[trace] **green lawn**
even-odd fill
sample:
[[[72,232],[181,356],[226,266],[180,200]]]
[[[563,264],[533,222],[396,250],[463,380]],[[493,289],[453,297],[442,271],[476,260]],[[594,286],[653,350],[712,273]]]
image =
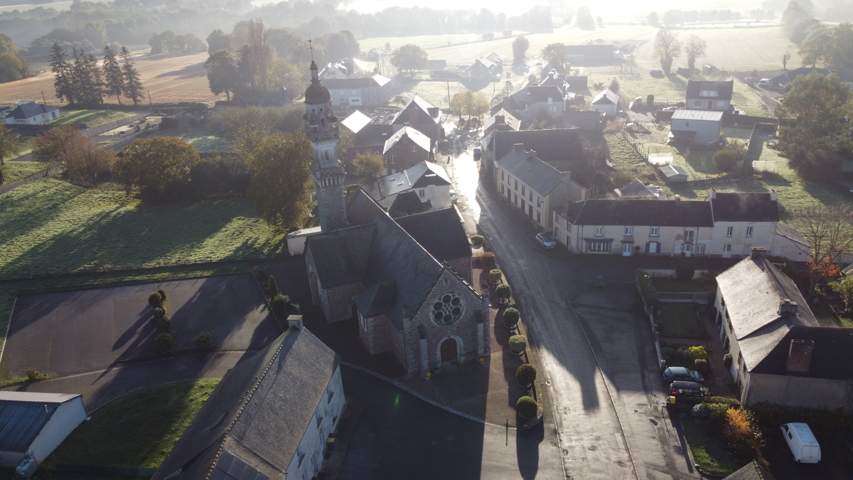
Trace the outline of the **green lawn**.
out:
[[[4,166],[0,166],[2,168],[6,183],[11,183],[39,172],[43,170],[44,166],[38,162],[6,161]]]
[[[149,138],[169,136],[170,137],[178,137],[195,147],[200,153],[221,152],[229,152],[233,151],[233,142],[225,138],[217,136],[211,132],[202,128],[179,128],[160,131],[161,130],[154,130],[140,134],[139,138]]]
[[[662,303],[659,304],[660,315],[656,317],[655,321],[659,326],[660,336],[674,338],[687,338],[700,339],[705,337],[704,331],[695,311],[693,303]]]
[[[105,466],[126,466],[146,468],[158,468],[218,384],[219,379],[204,379],[196,381],[167,384],[132,392],[105,405],[91,414],[91,419],[78,427],[55,452],[55,462],[82,465]]]
[[[75,110],[61,109],[61,116],[60,118],[47,123],[47,125],[66,125],[64,124],[85,125],[90,129],[116,121],[133,116],[133,114],[119,111],[103,110]]]
[[[681,420],[685,437],[693,455],[695,463],[701,467],[704,473],[721,477],[731,474],[740,467],[727,452],[724,445],[719,442],[713,435],[710,429],[715,428],[712,421],[684,416]]]

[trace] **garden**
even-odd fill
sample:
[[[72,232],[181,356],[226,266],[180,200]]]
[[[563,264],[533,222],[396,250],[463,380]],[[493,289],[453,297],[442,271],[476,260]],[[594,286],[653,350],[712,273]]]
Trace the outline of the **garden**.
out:
[[[105,110],[88,110],[84,109],[78,110],[62,109],[60,118],[48,122],[47,125],[56,126],[69,124],[86,126],[85,128],[90,129],[125,119],[135,114],[121,111]]]

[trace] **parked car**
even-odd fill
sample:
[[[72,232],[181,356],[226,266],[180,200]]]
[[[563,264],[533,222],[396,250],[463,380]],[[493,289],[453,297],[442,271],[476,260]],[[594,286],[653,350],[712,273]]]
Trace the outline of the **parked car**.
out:
[[[668,399],[667,406],[673,407],[694,405],[702,402],[706,396],[710,396],[711,392],[708,388],[704,387],[693,381],[675,381],[670,384],[668,391]]]
[[[769,85],[770,79],[768,78],[763,78],[759,80],[758,85],[760,87],[766,87]]]
[[[539,233],[535,236],[537,243],[548,249],[553,249],[556,245],[556,241],[553,240],[548,234],[543,232],[544,233]]]
[[[818,463],[821,459],[821,451],[820,446],[809,427],[806,423],[787,423],[780,426],[784,438],[797,463]]]
[[[663,378],[668,384],[675,381],[689,381],[698,383],[702,383],[704,380],[703,376],[698,371],[682,367],[667,367],[663,373]]]
[[[473,149],[473,156],[479,158],[482,154],[482,149],[479,147],[477,147]]]

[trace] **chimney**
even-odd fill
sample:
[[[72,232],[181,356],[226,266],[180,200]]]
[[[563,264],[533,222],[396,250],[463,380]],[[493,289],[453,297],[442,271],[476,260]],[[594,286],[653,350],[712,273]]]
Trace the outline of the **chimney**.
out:
[[[526,159],[529,161],[531,161],[535,159],[536,157],[536,151],[534,150],[530,150],[527,154]]]
[[[515,145],[514,143],[513,149],[514,151],[524,153],[524,144],[522,143],[516,143]]]
[[[303,327],[303,315],[289,315],[287,318],[288,327],[292,327],[300,331]]]
[[[800,375],[807,375],[810,369],[810,365],[814,350],[814,341],[810,340],[796,339],[792,339],[790,344],[787,362],[786,369],[789,374]]]
[[[571,213],[571,204],[569,201],[565,201],[563,204],[563,214],[566,215],[570,215]]]
[[[710,192],[710,199],[712,200],[716,199],[716,195],[717,193],[715,189],[716,188],[712,188]]]
[[[409,122],[404,122],[404,127],[409,127],[411,126]]]
[[[798,309],[798,304],[792,301],[788,298],[785,298],[780,304],[778,312],[780,316],[796,316]]]
[[[756,260],[761,259],[766,257],[766,248],[760,247],[752,247],[751,250],[750,258],[754,260]]]
[[[776,202],[777,200],[777,192],[774,190],[776,189],[771,189],[770,192],[770,197],[771,201]]]

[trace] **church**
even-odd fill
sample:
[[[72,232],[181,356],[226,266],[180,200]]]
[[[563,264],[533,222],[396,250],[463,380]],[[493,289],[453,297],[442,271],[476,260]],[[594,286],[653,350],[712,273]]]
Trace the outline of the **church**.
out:
[[[317,196],[321,233],[307,238],[305,256],[313,304],[320,307],[328,323],[357,318],[360,340],[371,354],[390,352],[396,357],[409,375],[422,375],[449,362],[464,362],[489,353],[489,299],[473,289],[471,249],[456,206],[394,219],[362,189],[347,203],[344,190],[345,171],[339,160],[337,149],[339,137],[338,120],[333,113],[330,92],[320,84],[316,63],[311,63],[311,84],[305,92],[306,132],[312,144],[313,158],[311,173]]]

